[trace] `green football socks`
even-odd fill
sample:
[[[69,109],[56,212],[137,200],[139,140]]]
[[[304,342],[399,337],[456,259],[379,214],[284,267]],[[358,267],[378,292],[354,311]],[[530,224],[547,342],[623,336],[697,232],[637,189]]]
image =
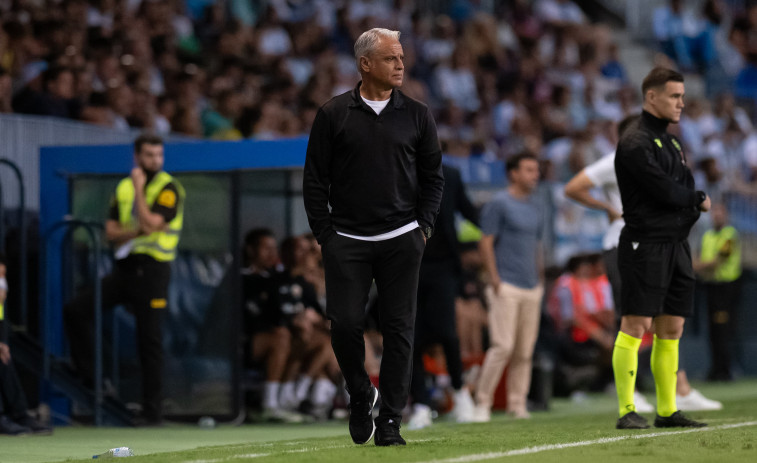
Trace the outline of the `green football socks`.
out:
[[[657,412],[659,416],[668,417],[677,411],[676,398],[676,387],[679,358],[679,339],[660,339],[655,334],[651,355],[651,368],[656,386]]]
[[[619,406],[619,413],[620,417],[635,411],[634,395],[638,363],[638,353],[642,340],[629,335],[623,332],[619,332],[615,342],[612,359],[612,363]]]

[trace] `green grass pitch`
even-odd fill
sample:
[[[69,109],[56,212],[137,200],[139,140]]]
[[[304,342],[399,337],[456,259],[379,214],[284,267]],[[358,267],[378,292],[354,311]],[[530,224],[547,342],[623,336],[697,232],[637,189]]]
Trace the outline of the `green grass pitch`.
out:
[[[596,462],[703,462],[757,463],[757,379],[747,379],[728,384],[696,384],[703,393],[724,403],[724,410],[712,412],[693,412],[688,415],[708,422],[710,427],[693,430],[652,428],[642,431],[619,431],[614,428],[616,417],[615,398],[607,395],[590,395],[586,401],[575,403],[568,400],[553,400],[550,411],[534,413],[532,419],[517,421],[495,412],[491,424],[457,424],[441,419],[431,428],[418,431],[402,430],[409,446],[401,448],[378,448],[371,443],[359,447],[350,442],[346,421],[307,425],[246,425],[237,427],[222,425],[212,429],[177,424],[155,429],[98,428],[72,426],[57,428],[53,436],[11,437],[0,436],[0,463],[29,462],[92,461],[92,456],[113,447],[128,446],[136,453],[127,462],[193,463],[250,462],[324,463],[329,462],[429,462],[460,463],[482,461],[581,463]]]

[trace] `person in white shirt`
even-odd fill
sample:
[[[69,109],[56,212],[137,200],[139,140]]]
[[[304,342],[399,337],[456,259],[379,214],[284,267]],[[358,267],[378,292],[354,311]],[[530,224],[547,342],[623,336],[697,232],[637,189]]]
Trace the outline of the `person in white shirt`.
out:
[[[612,152],[585,167],[566,184],[564,190],[566,196],[587,207],[606,211],[610,224],[603,238],[603,252],[608,279],[611,283],[616,310],[620,313],[620,289],[621,283],[617,260],[617,249],[621,231],[625,224],[622,215],[622,203],[614,167],[615,152]],[[678,373],[677,384],[677,403],[680,410],[687,411],[714,410],[722,409],[722,403],[706,398],[698,391],[690,386],[685,372],[682,368]],[[636,410],[642,412],[650,412],[655,410],[638,391],[635,396]],[[618,128],[620,138],[625,130],[638,122],[639,116],[630,116],[621,121]],[[593,188],[602,188],[603,198],[596,198],[592,193]]]

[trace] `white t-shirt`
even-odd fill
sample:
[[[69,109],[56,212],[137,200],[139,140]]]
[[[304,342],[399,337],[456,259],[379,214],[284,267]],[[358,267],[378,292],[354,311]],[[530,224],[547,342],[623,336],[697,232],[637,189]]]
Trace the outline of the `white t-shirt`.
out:
[[[379,235],[369,236],[361,236],[348,234],[337,231],[337,234],[351,238],[366,241],[381,241],[390,239],[401,235],[419,227],[418,221],[414,221],[397,229]],[[384,109],[389,102],[389,99],[382,101],[375,101],[367,99],[361,96],[362,100],[375,111],[377,115]]]
[[[377,101],[369,100],[364,97],[363,98],[361,94],[361,97],[365,103],[375,111],[377,115],[386,107],[390,100],[391,99],[389,99],[382,101]]]
[[[614,167],[615,151],[604,156],[586,167],[584,171],[591,182],[597,187],[602,188],[606,198],[612,207],[618,211],[622,212],[622,203]],[[624,221],[621,217],[611,223],[603,238],[603,249],[608,250],[618,246],[620,234],[624,225]]]

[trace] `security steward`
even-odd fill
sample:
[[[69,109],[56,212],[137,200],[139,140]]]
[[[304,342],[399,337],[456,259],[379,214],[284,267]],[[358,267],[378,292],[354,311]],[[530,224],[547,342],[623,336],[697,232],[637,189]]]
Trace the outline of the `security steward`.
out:
[[[694,278],[691,253],[687,239],[690,229],[698,219],[701,211],[710,210],[710,199],[704,192],[695,190],[693,177],[679,140],[667,132],[668,123],[678,123],[683,106],[684,88],[683,76],[669,69],[655,68],[645,78],[642,85],[643,111],[638,126],[629,128],[619,142],[615,162],[616,174],[621,195],[625,224],[622,230],[618,250],[618,260],[622,283],[621,294],[622,317],[620,331],[615,342],[612,361],[619,403],[618,429],[641,429],[649,427],[645,418],[636,413],[633,396],[637,372],[639,347],[644,333],[652,328],[654,335],[651,362],[656,388],[657,406],[656,427],[698,427],[706,424],[686,418],[676,407],[676,373],[678,369],[679,345],[685,319],[693,314]]]
[[[714,226],[702,236],[700,261],[695,263],[695,270],[699,271],[705,286],[709,321],[711,364],[708,374],[708,381],[729,381],[733,379],[731,369],[731,346],[741,294],[741,242],[738,231],[728,223],[728,214],[725,204],[717,203],[712,206],[711,217]]]
[[[162,346],[162,319],[167,310],[167,295],[170,276],[170,263],[175,257],[183,222],[185,192],[180,183],[163,170],[164,150],[162,138],[152,135],[142,135],[134,141],[134,166],[130,176],[121,180],[115,190],[105,228],[106,237],[115,247],[115,262],[113,272],[102,280],[102,305],[105,310],[123,303],[135,316],[138,341],[138,352],[142,369],[142,385],[143,405],[142,416],[136,418],[135,425],[156,425],[161,423],[161,400],[163,355]],[[82,293],[64,307],[64,320],[74,364],[85,382],[90,385],[94,379],[93,350],[93,328],[94,312],[93,291],[89,290]]]

